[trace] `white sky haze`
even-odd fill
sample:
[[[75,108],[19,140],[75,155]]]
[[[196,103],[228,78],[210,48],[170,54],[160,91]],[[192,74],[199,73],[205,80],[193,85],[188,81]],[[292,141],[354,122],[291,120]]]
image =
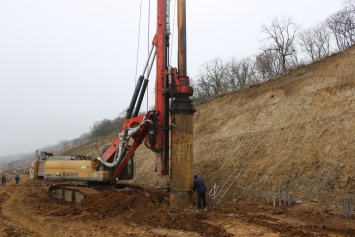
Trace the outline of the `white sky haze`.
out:
[[[55,144],[59,141],[73,139],[89,131],[94,122],[116,117],[128,107],[134,88],[136,73],[136,58],[138,43],[138,27],[140,11],[140,0],[8,0],[0,0],[0,156],[33,151],[47,145]],[[236,0],[186,0],[187,6],[187,68],[190,79],[199,74],[199,69],[202,64],[215,58],[243,58],[257,53],[262,38],[261,25],[270,23],[272,17],[288,17],[305,29],[322,21],[343,7],[343,0],[250,0],[246,1]],[[143,0],[142,6],[138,69],[138,74],[142,72],[147,57],[148,47],[155,33],[156,7],[156,0]],[[148,103],[152,106],[155,74],[151,73]],[[172,65],[176,67],[176,37],[173,42]],[[150,28],[148,32],[148,3],[151,2],[150,13]],[[171,0],[172,10],[175,0]],[[175,38],[177,34],[175,26]]]

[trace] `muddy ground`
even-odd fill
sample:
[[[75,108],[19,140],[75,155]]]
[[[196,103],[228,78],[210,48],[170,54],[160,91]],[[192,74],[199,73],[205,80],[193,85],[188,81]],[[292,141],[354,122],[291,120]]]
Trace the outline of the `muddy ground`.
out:
[[[118,190],[107,190],[97,195],[89,196],[83,203],[69,203],[56,200],[48,196],[48,186],[42,182],[27,181],[24,176],[18,186],[11,180],[7,185],[0,188],[0,236],[191,236],[327,236],[355,236],[355,216],[346,219],[340,210],[335,210],[315,202],[306,202],[278,207],[258,201],[250,202],[227,202],[211,211],[193,209],[183,210],[174,209],[169,207],[169,194],[163,190],[152,189],[130,188]]]

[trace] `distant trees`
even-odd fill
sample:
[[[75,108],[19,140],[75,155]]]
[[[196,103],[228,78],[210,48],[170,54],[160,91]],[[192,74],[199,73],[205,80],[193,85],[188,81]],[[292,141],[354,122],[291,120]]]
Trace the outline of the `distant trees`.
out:
[[[319,60],[325,57],[330,55],[331,51],[331,34],[330,30],[325,23],[321,23],[315,27],[305,30],[299,34],[299,44],[302,52],[303,51],[309,57],[311,61]]]
[[[238,90],[276,78],[289,72],[290,69],[298,66],[299,62],[299,52],[306,56],[300,60],[303,62],[310,62],[321,59],[328,56],[337,50],[340,51],[345,49],[355,43],[355,0],[346,0],[344,8],[331,16],[325,21],[311,28],[301,31],[300,26],[293,22],[290,18],[274,19],[268,24],[262,25],[261,30],[265,37],[261,40],[262,44],[260,51],[256,55],[241,59],[237,59],[233,58],[229,60],[218,59],[214,59],[202,65],[199,75],[192,81],[194,89],[194,101],[198,103],[209,100],[219,95]]]
[[[111,133],[114,129],[113,123],[111,120],[107,119],[103,119],[102,121],[95,122],[93,126],[91,128],[91,134],[93,138],[99,138]]]
[[[258,79],[256,75],[254,59],[251,57],[239,60],[237,59],[231,59],[230,61],[226,62],[221,59],[215,59],[206,63],[204,63],[197,78],[193,83],[194,89],[194,100],[198,102],[202,102],[210,100],[216,96],[237,90],[242,89],[253,84],[257,84]]]
[[[278,76],[283,74],[282,69],[280,66],[277,53],[275,51],[269,50],[264,50],[263,52],[256,56],[255,61],[255,66],[259,80],[260,81],[266,81],[270,79],[275,78]]]
[[[281,75],[287,72],[289,67],[297,65],[297,57],[295,43],[295,39],[299,29],[301,27],[292,22],[290,18],[284,18],[279,20],[278,18],[274,18],[270,25],[262,25],[262,32],[267,36],[263,41],[267,44],[263,46],[262,52],[259,56],[259,61],[260,59],[263,63],[259,64],[267,66],[262,70],[274,70],[268,73],[272,75]],[[272,60],[273,62],[268,61]]]
[[[50,152],[55,152],[64,148],[76,146],[88,142],[98,139],[111,134],[118,133],[122,126],[125,119],[123,116],[123,112],[119,116],[112,120],[106,119],[101,120],[94,123],[91,128],[90,131],[83,134],[78,138],[77,138],[70,140],[64,140],[59,142],[55,145],[52,145],[41,148],[41,150],[52,151]]]
[[[227,65],[220,59],[216,58],[211,61],[204,63],[201,68],[200,73],[197,78],[196,87],[195,93],[197,97],[202,102],[210,99],[217,95],[224,93],[228,91],[228,86],[226,81],[227,69]]]
[[[227,62],[220,59],[215,59],[203,64],[199,74],[195,80],[195,87],[194,100],[198,102],[203,102],[211,99],[219,95],[238,90],[243,89],[249,86],[274,78],[287,72],[288,68],[297,64],[297,59],[295,47],[295,38],[299,27],[289,19],[282,19],[280,22],[276,17],[269,26],[263,25],[262,30],[266,36],[262,50],[257,56],[253,56],[241,59],[237,59],[233,58]]]
[[[341,51],[354,44],[355,42],[355,0],[348,0],[344,2],[345,6],[343,9],[328,17],[326,21],[319,24],[315,27],[303,31],[299,36],[299,40],[300,46],[302,51],[308,55],[311,61],[318,60],[323,58],[329,55],[336,50],[332,48],[332,42],[335,42],[337,49],[337,51]]]
[[[230,86],[230,91],[234,91],[246,88],[252,84],[256,84],[258,83],[258,79],[254,61],[256,60],[252,57],[248,57],[239,60],[235,58],[232,58],[228,63],[227,77],[227,81]]]
[[[333,34],[339,51],[343,50],[355,43],[355,0],[349,0],[345,2],[345,8],[344,8],[331,16],[325,21]]]
[[[93,139],[101,138],[110,134],[117,133],[121,128],[125,119],[123,118],[125,117],[118,117],[112,120],[107,119],[103,119],[102,121],[95,122],[93,126],[91,127],[91,131],[89,137],[91,137]]]

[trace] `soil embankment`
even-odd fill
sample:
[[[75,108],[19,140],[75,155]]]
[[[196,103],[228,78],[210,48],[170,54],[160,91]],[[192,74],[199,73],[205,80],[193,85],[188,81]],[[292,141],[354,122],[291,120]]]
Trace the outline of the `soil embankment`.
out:
[[[344,194],[355,194],[355,72],[355,46],[347,50],[310,65],[301,67],[280,78],[246,90],[225,95],[198,106],[194,119],[194,156],[195,172],[203,176],[210,186],[215,182],[221,185],[240,164],[247,164],[246,168],[229,192],[230,196],[237,197],[242,197],[246,200],[255,200],[260,198],[262,191],[286,190],[293,193],[295,198],[306,200],[315,200],[327,205],[341,207],[341,201]],[[137,181],[152,183],[158,186],[162,183],[153,173],[154,167],[154,158],[148,158],[153,155],[144,148],[137,152]]]

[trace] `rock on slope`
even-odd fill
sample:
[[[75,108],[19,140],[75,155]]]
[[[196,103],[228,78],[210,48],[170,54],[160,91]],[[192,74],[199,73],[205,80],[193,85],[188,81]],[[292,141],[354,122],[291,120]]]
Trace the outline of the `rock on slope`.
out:
[[[261,198],[262,191],[268,191],[285,190],[293,192],[295,198],[308,200],[316,199],[326,204],[336,204],[340,202],[344,193],[355,193],[355,46],[347,50],[307,66],[303,66],[280,78],[246,90],[225,95],[203,104],[196,106],[197,111],[194,117],[194,158],[195,172],[201,175],[207,182],[209,187],[216,181],[220,186],[240,164],[247,164],[246,168],[228,192],[230,196],[242,195],[244,199],[254,199]],[[154,154],[141,145],[136,154],[136,181],[162,187],[165,181],[154,174]]]

